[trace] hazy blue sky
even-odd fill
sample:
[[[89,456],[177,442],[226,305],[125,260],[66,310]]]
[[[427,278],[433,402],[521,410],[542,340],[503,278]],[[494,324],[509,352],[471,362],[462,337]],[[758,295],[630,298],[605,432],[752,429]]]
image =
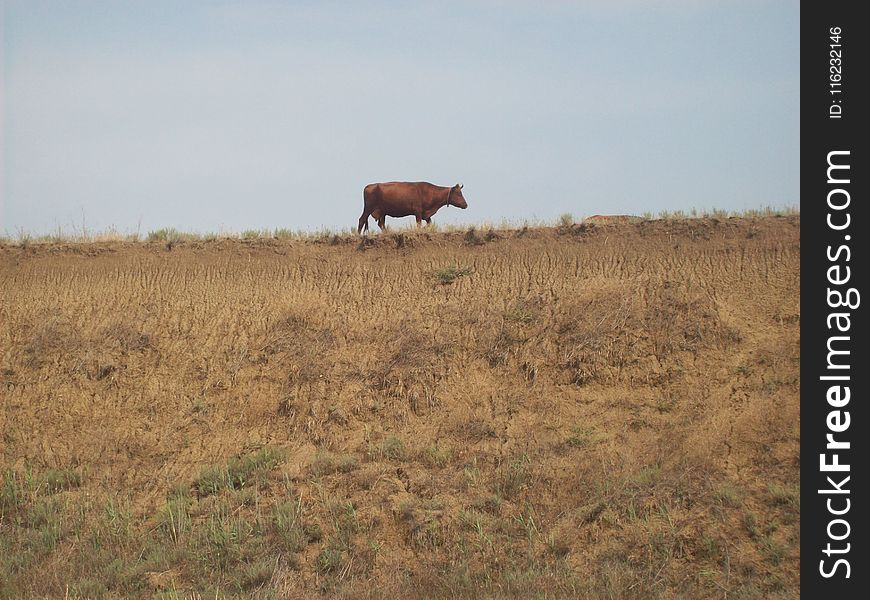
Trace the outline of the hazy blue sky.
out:
[[[164,226],[199,232],[279,227],[306,229],[354,227],[362,209],[362,186],[378,180],[425,180],[446,186],[462,181],[469,209],[442,208],[434,222],[467,223],[555,219],[561,214],[634,213],[713,208],[739,209],[799,204],[799,4],[797,0],[658,0],[390,2],[355,2],[203,1],[79,1],[1,0],[3,6],[0,234],[39,233],[80,228],[146,232]]]

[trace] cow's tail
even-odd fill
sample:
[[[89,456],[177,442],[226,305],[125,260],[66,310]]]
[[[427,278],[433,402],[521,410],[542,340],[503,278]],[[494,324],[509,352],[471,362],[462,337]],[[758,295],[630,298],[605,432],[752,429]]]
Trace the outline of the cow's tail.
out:
[[[368,218],[370,214],[368,197],[369,187],[370,186],[366,186],[363,191],[364,205],[363,212],[359,220],[358,225],[358,234],[360,234],[364,231],[368,232],[369,227],[368,224]]]

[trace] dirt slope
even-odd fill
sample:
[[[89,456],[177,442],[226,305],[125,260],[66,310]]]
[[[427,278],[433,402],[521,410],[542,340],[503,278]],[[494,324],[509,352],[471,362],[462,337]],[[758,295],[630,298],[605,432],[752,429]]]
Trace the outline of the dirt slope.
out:
[[[484,233],[403,233],[302,242],[273,240],[2,246],[0,250],[0,541],[0,596],[148,597],[154,595],[308,597],[316,592],[354,597],[797,597],[799,577],[799,217],[664,221]]]

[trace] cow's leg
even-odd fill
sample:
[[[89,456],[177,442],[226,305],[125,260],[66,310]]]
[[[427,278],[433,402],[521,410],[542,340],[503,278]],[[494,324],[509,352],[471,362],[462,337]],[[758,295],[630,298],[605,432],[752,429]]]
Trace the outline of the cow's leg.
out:
[[[431,215],[430,217],[426,217],[425,220],[427,224],[427,226],[431,226]]]
[[[371,213],[371,217],[377,222],[381,230],[385,230],[385,220],[386,216],[380,208],[375,208]]]
[[[362,215],[359,220],[358,227],[358,234],[361,234],[363,230],[368,231],[368,219],[370,214],[368,210],[364,208]]]
[[[418,228],[421,227],[422,223],[422,215],[418,213],[418,214],[415,215],[416,219],[416,223]]]

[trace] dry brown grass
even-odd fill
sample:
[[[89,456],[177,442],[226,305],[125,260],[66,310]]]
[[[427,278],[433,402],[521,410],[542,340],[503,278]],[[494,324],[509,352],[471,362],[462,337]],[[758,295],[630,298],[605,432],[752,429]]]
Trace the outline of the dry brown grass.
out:
[[[554,229],[394,232],[365,238],[202,240],[138,243],[0,245],[0,597],[262,597],[545,598],[797,597],[799,587],[799,216],[565,225]]]

